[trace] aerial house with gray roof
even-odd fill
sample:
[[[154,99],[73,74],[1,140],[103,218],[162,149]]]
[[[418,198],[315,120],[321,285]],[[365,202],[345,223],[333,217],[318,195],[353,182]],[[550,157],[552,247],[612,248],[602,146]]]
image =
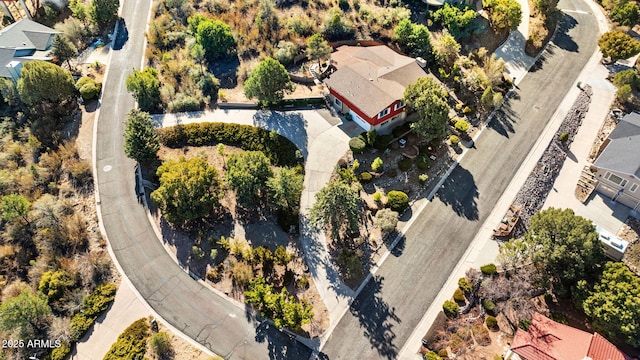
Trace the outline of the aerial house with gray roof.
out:
[[[640,210],[640,113],[633,112],[623,117],[601,146],[601,151],[593,165],[597,170],[596,174],[598,181],[596,190],[618,202],[636,210]]]

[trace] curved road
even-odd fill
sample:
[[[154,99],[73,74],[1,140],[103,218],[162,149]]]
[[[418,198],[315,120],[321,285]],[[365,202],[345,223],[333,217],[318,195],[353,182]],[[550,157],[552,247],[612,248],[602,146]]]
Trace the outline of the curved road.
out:
[[[406,234],[407,240],[398,247],[379,270],[374,280],[368,284],[339,324],[323,350],[332,358],[394,358],[432,301],[513,175],[595,47],[597,31],[593,17],[587,13],[573,12],[568,15],[568,35],[559,35],[542,62],[542,67],[529,75],[520,83],[523,100],[511,100],[505,108],[505,114],[492,123],[492,130],[487,131],[477,143],[478,150],[469,152],[447,181],[444,188],[426,209],[429,215],[420,217]],[[124,19],[126,40],[121,48],[113,51],[103,94],[96,137],[95,158],[99,210],[110,245],[121,267],[137,290],[160,316],[187,335],[226,358],[249,359],[308,359],[311,353],[306,347],[264,324],[257,327],[249,312],[238,308],[192,279],[172,259],[158,240],[135,193],[134,163],[124,156],[122,136],[126,114],[136,104],[126,91],[125,80],[131,69],[140,67],[143,54],[144,34],[150,0],[124,0],[121,12]],[[581,3],[560,5],[588,12],[588,8]],[[526,114],[526,121],[520,121],[521,114]]]
[[[105,84],[96,132],[94,161],[98,186],[98,206],[109,242],[121,267],[136,289],[154,310],[173,326],[221,356],[230,359],[308,359],[311,353],[309,349],[266,324],[258,326],[248,312],[235,306],[195,281],[175,263],[158,240],[147,217],[145,209],[137,202],[134,174],[134,162],[126,158],[123,151],[123,132],[126,113],[135,106],[134,100],[126,91],[125,81],[132,68],[140,68],[144,49],[144,34],[151,0],[123,0],[121,12],[125,25],[120,31],[123,44],[114,47]]]
[[[407,231],[404,239],[379,269],[373,279],[364,288],[335,329],[321,351],[331,359],[395,359],[421,318],[433,301],[493,208],[566,94],[597,47],[598,26],[590,8],[581,0],[570,1],[562,0],[558,7],[567,10],[554,41],[521,83],[516,97],[508,100],[503,109],[479,138],[475,149],[471,149],[445,182],[443,187]],[[415,344],[416,351],[421,344]]]

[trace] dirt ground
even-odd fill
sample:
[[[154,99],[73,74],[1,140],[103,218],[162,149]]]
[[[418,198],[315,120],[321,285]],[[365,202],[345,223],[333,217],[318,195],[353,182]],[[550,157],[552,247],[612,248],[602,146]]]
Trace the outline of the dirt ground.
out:
[[[625,253],[623,260],[627,265],[636,275],[640,276],[640,220],[632,217],[628,217],[625,223],[617,234],[617,236],[629,242],[629,245]]]

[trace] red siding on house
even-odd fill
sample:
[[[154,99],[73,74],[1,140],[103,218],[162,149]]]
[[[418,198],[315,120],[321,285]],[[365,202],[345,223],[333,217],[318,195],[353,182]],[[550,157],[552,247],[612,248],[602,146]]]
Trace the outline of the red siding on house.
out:
[[[387,115],[379,119],[376,114],[373,118],[368,116],[364,113],[356,106],[336,92],[331,88],[329,88],[331,94],[341,101],[345,105],[351,110],[352,110],[365,121],[373,126],[375,126],[403,112],[405,107],[399,109],[394,111],[395,104],[400,103],[400,100],[398,100],[389,105],[390,111]]]

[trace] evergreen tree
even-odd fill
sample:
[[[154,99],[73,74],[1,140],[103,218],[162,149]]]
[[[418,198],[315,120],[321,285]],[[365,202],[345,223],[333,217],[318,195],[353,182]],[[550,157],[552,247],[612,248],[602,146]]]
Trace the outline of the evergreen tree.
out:
[[[151,162],[157,159],[157,153],[160,148],[159,140],[155,131],[155,127],[150,115],[147,113],[137,109],[131,109],[128,114],[124,134],[125,139],[124,150],[126,156],[133,159],[142,164]]]

